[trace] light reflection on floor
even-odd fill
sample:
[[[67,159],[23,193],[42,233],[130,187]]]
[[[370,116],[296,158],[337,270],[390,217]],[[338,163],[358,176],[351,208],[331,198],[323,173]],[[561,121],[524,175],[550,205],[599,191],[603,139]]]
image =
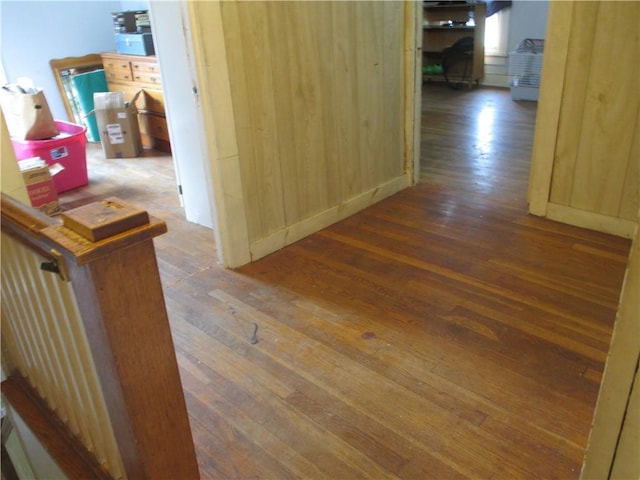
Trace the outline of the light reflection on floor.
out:
[[[421,181],[445,186],[449,191],[456,192],[454,197],[459,201],[480,201],[485,195],[508,195],[511,201],[526,201],[533,134],[537,102],[515,102],[507,89],[478,88],[467,91],[455,91],[439,84],[424,84],[423,89],[423,105],[421,149]]]
[[[490,166],[486,163],[491,163],[492,159],[490,155],[493,149],[494,135],[494,125],[495,107],[491,106],[484,106],[480,111],[477,118],[475,135],[477,142],[474,146],[479,152],[481,156],[477,159],[481,162],[483,167]]]

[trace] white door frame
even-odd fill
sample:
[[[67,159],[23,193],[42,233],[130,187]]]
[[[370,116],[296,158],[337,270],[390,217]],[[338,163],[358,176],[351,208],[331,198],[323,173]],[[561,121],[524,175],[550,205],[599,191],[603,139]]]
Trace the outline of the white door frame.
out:
[[[149,2],[149,10],[153,24],[154,38],[162,80],[168,127],[179,192],[187,220],[213,229],[219,262],[224,263],[224,252],[219,233],[217,212],[210,165],[210,157],[199,94],[200,89],[196,69],[188,10],[185,1],[164,1],[162,2]]]

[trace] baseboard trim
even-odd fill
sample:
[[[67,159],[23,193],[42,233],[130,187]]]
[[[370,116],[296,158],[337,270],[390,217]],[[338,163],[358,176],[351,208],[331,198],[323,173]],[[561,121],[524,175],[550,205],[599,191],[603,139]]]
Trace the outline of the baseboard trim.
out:
[[[369,206],[410,186],[411,180],[408,174],[403,174],[375,188],[365,192],[341,204],[301,221],[250,244],[251,262],[276,251],[326,227],[358,212]]]
[[[637,224],[633,221],[578,209],[571,207],[552,203],[548,203],[546,209],[546,217],[552,220],[580,227],[615,235],[626,238],[633,238]]]
[[[509,79],[508,75],[502,74],[495,74],[485,72],[484,76],[479,83],[484,86],[487,86],[503,88],[509,88]]]

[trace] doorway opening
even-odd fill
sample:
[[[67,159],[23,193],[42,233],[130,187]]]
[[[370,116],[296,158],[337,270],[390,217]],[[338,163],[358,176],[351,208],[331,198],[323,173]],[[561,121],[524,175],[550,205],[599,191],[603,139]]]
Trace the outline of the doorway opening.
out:
[[[523,38],[545,38],[548,2],[513,2],[509,7],[494,11],[494,6],[487,4],[486,17],[475,23],[484,27],[483,76],[475,85],[455,91],[442,82],[433,80],[437,75],[423,76],[421,108],[421,152],[419,178],[420,183],[444,186],[456,193],[456,198],[468,197],[480,201],[482,196],[491,195],[526,206],[530,163],[537,108],[537,102],[515,100],[509,87],[509,53]],[[429,2],[437,15],[440,9],[455,11],[454,7],[464,9],[463,5],[448,5],[455,2]],[[423,36],[423,42],[450,33],[436,26],[433,33]],[[481,35],[474,30],[475,41]]]
[[[459,197],[479,198],[485,195],[498,195],[509,201],[526,202],[530,161],[537,106],[536,102],[517,102],[512,99],[508,89],[483,87],[472,90],[452,90],[444,84],[426,82],[422,87],[421,156],[420,167],[420,183],[440,185],[456,192]]]

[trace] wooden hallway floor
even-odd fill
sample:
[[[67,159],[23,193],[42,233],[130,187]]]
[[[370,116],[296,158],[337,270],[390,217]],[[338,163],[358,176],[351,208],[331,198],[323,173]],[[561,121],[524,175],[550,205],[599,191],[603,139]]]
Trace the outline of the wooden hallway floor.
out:
[[[90,186],[62,196],[66,208],[111,195],[138,203],[168,222],[169,233],[156,239],[157,254],[202,478],[221,479],[385,479],[578,479],[626,265],[629,241],[527,215],[526,192],[536,104],[512,101],[507,90],[478,89],[458,92],[437,84],[424,86],[422,133],[422,182],[345,220],[235,272],[216,266],[212,232],[185,221],[177,198],[171,158],[150,153],[139,159],[105,160],[93,145],[89,157]]]

